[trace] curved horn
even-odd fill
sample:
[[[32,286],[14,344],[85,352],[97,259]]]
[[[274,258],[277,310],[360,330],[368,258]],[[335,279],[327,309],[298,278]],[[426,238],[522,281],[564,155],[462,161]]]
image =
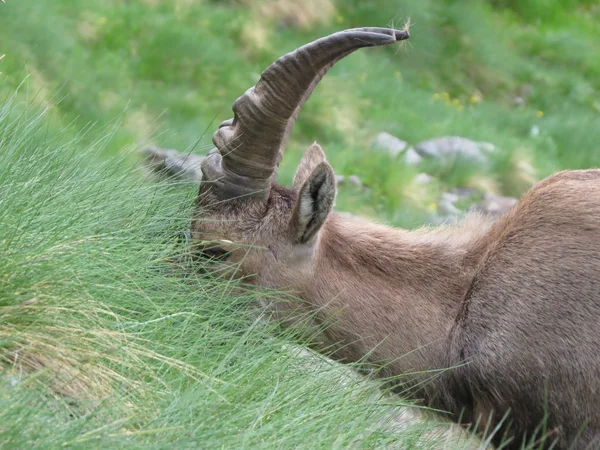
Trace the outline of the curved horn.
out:
[[[211,189],[216,189],[221,199],[243,196],[267,197],[273,175],[281,159],[281,155],[300,109],[320,80],[335,63],[358,48],[387,45],[410,38],[407,31],[382,28],[360,28],[342,31],[317,40],[281,57],[263,72],[258,83],[235,101],[233,106],[234,118],[222,123],[213,136],[213,141],[216,147],[203,162],[202,169],[205,180],[210,182]]]

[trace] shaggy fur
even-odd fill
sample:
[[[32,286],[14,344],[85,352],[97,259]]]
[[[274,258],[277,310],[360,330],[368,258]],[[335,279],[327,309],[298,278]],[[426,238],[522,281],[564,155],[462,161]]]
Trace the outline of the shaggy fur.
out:
[[[335,197],[334,175],[321,150],[312,146],[299,166],[293,191],[273,184],[268,201],[236,199],[224,201],[213,194],[209,183],[201,186],[192,233],[197,242],[218,242],[231,254],[227,262],[217,263],[224,276],[244,277],[257,285],[290,291],[303,301],[277,304],[277,317],[292,324],[302,314],[310,313],[316,326],[323,328],[315,345],[339,361],[368,363],[394,390],[447,413],[448,418],[485,434],[494,431],[494,443],[510,439],[509,449],[519,449],[523,442],[537,442],[539,448],[572,449],[600,448],[600,170],[560,172],[533,187],[510,213],[493,223],[480,216],[472,216],[459,226],[409,232],[329,213]]]

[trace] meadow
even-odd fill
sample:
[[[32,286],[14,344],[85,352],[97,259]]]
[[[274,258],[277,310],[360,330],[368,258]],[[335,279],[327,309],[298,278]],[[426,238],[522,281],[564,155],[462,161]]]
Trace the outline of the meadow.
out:
[[[317,139],[339,175],[358,175],[366,187],[341,185],[337,209],[405,228],[420,226],[436,207],[441,194],[457,187],[518,197],[534,182],[557,170],[600,166],[600,5],[593,0],[475,1],[342,0],[194,1],[8,0],[0,9],[0,448],[472,448],[475,444],[442,436],[435,421],[407,423],[397,420],[405,401],[379,393],[377,384],[302,348],[303,338],[261,319],[257,296],[279,298],[284,294],[238,290],[236,284],[201,276],[201,263],[191,259],[181,234],[187,229],[197,187],[191,183],[161,183],[147,180],[140,169],[139,150],[149,143],[204,154],[217,124],[231,116],[231,103],[257,80],[262,69],[279,56],[311,40],[340,29],[364,26],[402,26],[410,18],[412,39],[394,48],[361,50],[338,64],[322,82],[301,114],[282,167],[281,181],[289,183],[304,148]],[[489,142],[498,147],[485,165],[466,161],[447,167],[428,160],[414,167],[373,148],[372,139],[385,131],[413,144],[445,134]],[[414,182],[421,171],[433,179],[425,186]]]

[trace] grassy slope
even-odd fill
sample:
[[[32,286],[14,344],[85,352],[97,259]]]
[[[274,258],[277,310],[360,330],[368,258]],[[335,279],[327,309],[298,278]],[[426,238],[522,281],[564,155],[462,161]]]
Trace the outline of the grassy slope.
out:
[[[218,121],[229,118],[231,102],[255,81],[261,70],[277,56],[313,38],[344,27],[401,23],[408,14],[414,20],[410,47],[359,52],[337,65],[304,109],[282,175],[289,180],[302,148],[317,138],[340,173],[356,173],[372,187],[370,194],[343,187],[338,207],[409,227],[419,222],[437,191],[458,185],[475,185],[518,195],[531,180],[518,163],[530,160],[541,176],[559,168],[599,165],[600,64],[595,43],[600,42],[600,9],[591,3],[562,2],[564,8],[539,0],[520,7],[517,1],[477,2],[425,1],[343,1],[321,22],[308,29],[277,28],[278,19],[257,19],[256,7],[231,2],[44,0],[0,4],[0,70],[0,93],[9,97],[28,74],[15,103],[0,112],[1,245],[0,354],[7,375],[0,384],[0,446],[9,448],[101,445],[108,447],[231,447],[240,441],[251,447],[315,447],[306,436],[318,437],[324,448],[344,447],[360,438],[363,446],[410,445],[420,431],[389,435],[378,424],[387,411],[367,383],[337,384],[344,373],[323,363],[317,366],[328,375],[318,377],[282,344],[291,340],[255,323],[246,306],[255,299],[230,297],[230,286],[193,278],[183,281],[164,260],[183,251],[175,236],[186,227],[194,187],[147,186],[129,168],[132,159],[122,149],[149,140],[175,148],[205,148]],[[412,143],[442,134],[456,134],[493,142],[504,149],[487,168],[464,167],[450,172],[437,171],[440,182],[421,193],[409,183],[415,171],[365,149],[374,134],[386,130]],[[52,111],[33,128],[37,109],[25,110],[28,102]],[[70,141],[93,121],[105,133],[85,133]],[[18,369],[43,368],[34,378],[25,378]],[[523,107],[512,104],[516,95],[527,97]],[[538,138],[528,136],[534,124],[542,130]],[[15,347],[28,348],[15,362]],[[90,165],[120,153],[119,159]]]

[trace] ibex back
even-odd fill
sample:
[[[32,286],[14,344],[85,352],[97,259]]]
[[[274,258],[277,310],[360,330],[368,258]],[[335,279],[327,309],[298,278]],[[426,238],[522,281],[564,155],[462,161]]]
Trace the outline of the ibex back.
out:
[[[366,28],[344,31],[316,41],[280,58],[263,73],[260,81],[233,104],[234,119],[223,123],[213,137],[216,148],[205,158],[192,235],[201,252],[223,275],[242,277],[254,284],[293,292],[301,301],[277,304],[275,314],[286,323],[308,313],[320,332],[317,345],[338,361],[368,363],[397,390],[447,414],[453,420],[482,432],[495,430],[494,443],[508,442],[504,448],[518,449],[526,442],[541,448],[568,449],[600,448],[600,170],[561,172],[535,185],[509,213],[494,222],[474,215],[459,226],[409,232],[336,215],[332,210],[336,194],[335,174],[317,143],[305,152],[290,190],[277,184],[277,169],[299,110],[331,65],[359,47],[386,45],[409,37],[406,31]]]

